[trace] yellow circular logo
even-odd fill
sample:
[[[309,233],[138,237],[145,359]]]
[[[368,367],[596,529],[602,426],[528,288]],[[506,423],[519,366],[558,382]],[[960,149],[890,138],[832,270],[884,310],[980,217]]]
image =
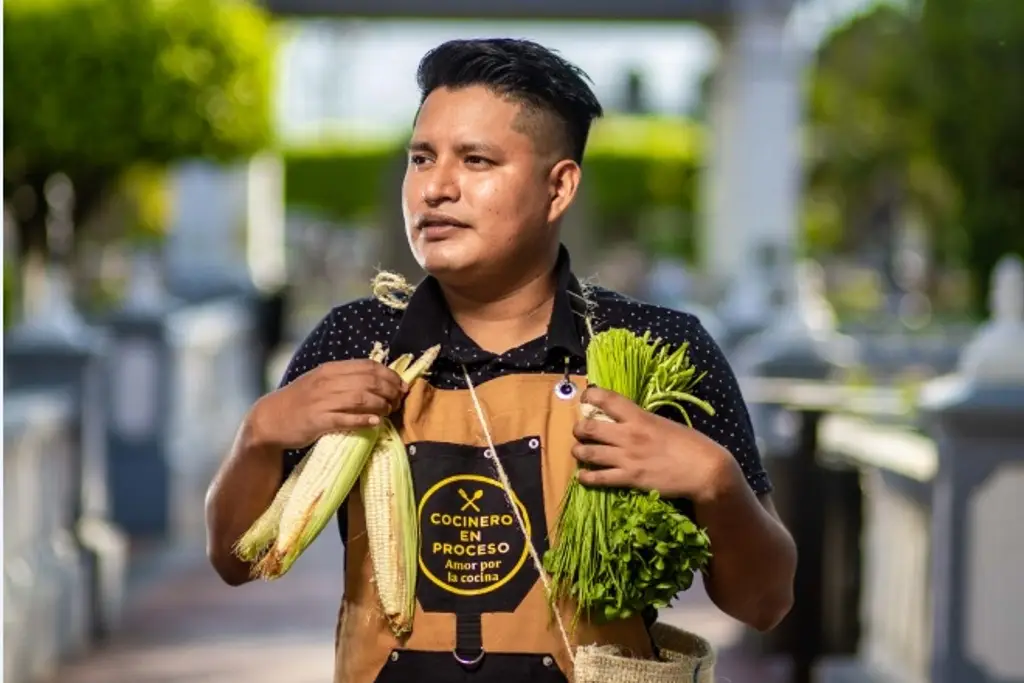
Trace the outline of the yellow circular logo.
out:
[[[478,596],[497,590],[511,580],[525,564],[529,555],[523,532],[508,503],[510,497],[524,520],[527,536],[532,534],[531,520],[525,506],[512,491],[508,497],[500,481],[479,475],[466,474],[449,477],[438,482],[423,495],[418,507],[421,535],[419,566],[426,578],[448,592],[463,596]]]

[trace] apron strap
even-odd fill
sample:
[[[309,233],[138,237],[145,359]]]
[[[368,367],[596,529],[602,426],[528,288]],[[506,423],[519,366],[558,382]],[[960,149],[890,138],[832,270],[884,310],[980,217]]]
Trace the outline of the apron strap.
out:
[[[544,568],[542,559],[529,534],[521,512],[513,499],[511,482],[500,460],[488,426],[485,414],[470,377],[468,369],[463,365],[464,378],[470,393],[476,414],[488,445],[487,455],[493,462],[509,503],[519,527],[524,537],[525,543],[543,585],[546,595],[550,598],[552,591],[550,580]],[[575,665],[575,655],[559,609],[553,610],[557,625],[570,661]],[[481,658],[484,653],[481,647]]]
[[[453,653],[456,660],[465,668],[472,669],[479,665],[485,655],[482,638],[481,615],[476,613],[458,611],[456,615],[456,644]]]

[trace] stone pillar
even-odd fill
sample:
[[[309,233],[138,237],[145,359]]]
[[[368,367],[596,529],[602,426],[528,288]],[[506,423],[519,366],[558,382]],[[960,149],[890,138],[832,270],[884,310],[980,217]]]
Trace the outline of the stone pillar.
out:
[[[110,465],[108,478],[113,519],[129,536],[164,540],[173,537],[172,492],[173,464],[170,460],[169,445],[175,435],[170,434],[175,396],[175,360],[167,331],[167,319],[180,304],[171,298],[139,298],[127,300],[125,306],[107,318],[106,325],[113,349],[108,369],[109,383],[104,403],[109,406],[108,430],[105,434]]]
[[[810,261],[798,263],[778,290],[779,304],[771,310],[771,322],[765,329],[739,344],[732,355],[731,361],[740,376],[786,378],[816,380],[826,379],[834,370],[852,364],[858,352],[852,340],[843,337],[836,332],[834,313],[824,296],[823,274],[819,265]]]
[[[731,287],[740,275],[751,272],[758,251],[772,247],[787,256],[792,253],[796,236],[801,178],[800,163],[800,89],[801,55],[786,27],[791,1],[768,3],[746,3],[750,7],[739,10],[731,24],[720,30],[721,58],[714,76],[709,105],[710,146],[704,183],[702,256],[704,271],[721,286]]]
[[[931,561],[932,631],[930,666],[932,683],[1004,683],[1024,681],[1024,583],[1020,578],[1024,568],[1024,514],[1019,504],[1024,495],[1024,262],[1017,256],[1006,256],[994,272],[991,300],[992,318],[964,350],[957,374],[930,383],[923,392],[922,412],[936,442],[940,462],[932,493]]]
[[[283,288],[287,280],[286,238],[285,229],[284,163],[280,157],[266,152],[251,159],[245,169],[246,188],[245,201],[245,262],[250,277],[257,290],[264,293],[273,293]]]
[[[201,160],[185,162],[172,171],[171,180],[174,210],[164,251],[168,283],[173,291],[188,299],[201,298],[204,290],[240,289],[244,290],[274,291],[282,287],[287,279],[285,255],[284,174],[282,161],[274,155],[264,153],[242,163],[224,166]]]
[[[44,588],[55,599],[57,651],[61,657],[80,654],[92,638],[105,627],[100,590],[103,563],[111,559],[119,575],[123,578],[124,560],[123,543],[111,548],[95,547],[79,533],[83,520],[94,518],[106,528],[110,529],[106,514],[106,455],[100,440],[105,418],[101,392],[104,379],[101,365],[105,348],[103,337],[78,319],[70,300],[70,290],[64,270],[53,265],[45,275],[45,298],[27,320],[6,335],[4,353],[4,393],[50,391],[67,396],[72,416],[71,440],[66,458],[68,467],[58,469],[51,461],[49,476],[59,484],[54,488],[71,500],[49,500],[45,504],[60,520],[52,538],[47,539],[55,551],[40,553],[34,572]],[[111,598],[112,603],[120,605],[119,594]],[[118,592],[124,580],[116,582]]]
[[[191,300],[252,289],[245,261],[247,192],[245,167],[226,167],[199,160],[182,163],[172,171],[171,179],[173,202],[173,213],[164,249],[168,286],[172,293]]]
[[[163,254],[167,285],[171,294],[191,302],[225,295],[264,296],[282,289],[287,281],[284,200],[284,171],[282,161],[274,155],[264,154],[233,165],[221,165],[203,160],[185,161],[172,171],[170,180],[173,209]]]
[[[26,309],[26,318],[4,337],[4,390],[55,390],[68,395],[75,414],[72,481],[68,482],[74,551],[65,554],[63,571],[66,581],[59,591],[63,602],[86,600],[89,637],[102,637],[114,628],[120,615],[127,557],[127,545],[122,533],[110,520],[107,482],[108,458],[105,442],[107,411],[105,396],[107,383],[106,364],[109,359],[109,341],[103,333],[84,322],[74,307],[71,280],[64,255],[39,270],[35,291],[37,296]],[[49,224],[62,223],[61,233],[69,234],[74,196],[69,184],[62,186],[57,180],[56,191],[47,196]],[[69,620],[61,625],[68,631],[62,638],[69,642],[81,639],[81,634],[73,633],[80,626]]]
[[[258,381],[262,389],[268,389],[263,369],[283,340],[288,296],[285,231],[284,172],[282,159],[267,152],[240,163],[224,166],[201,160],[186,162],[173,171],[174,215],[164,249],[167,286],[170,294],[189,302],[201,302],[212,298],[228,296],[245,298],[253,306],[258,320],[253,341],[260,363]]]

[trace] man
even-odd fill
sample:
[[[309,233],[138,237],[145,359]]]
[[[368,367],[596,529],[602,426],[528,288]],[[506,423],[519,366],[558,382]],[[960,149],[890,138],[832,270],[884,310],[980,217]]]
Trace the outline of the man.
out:
[[[537,44],[512,39],[447,42],[424,56],[417,75],[423,97],[411,137],[402,201],[410,246],[428,276],[414,291],[403,312],[370,298],[335,307],[301,344],[279,389],[254,404],[207,496],[208,554],[224,581],[235,586],[249,580],[249,567],[231,556],[231,545],[269,504],[278,486],[308,446],[324,433],[372,423],[393,412],[409,451],[419,508],[422,540],[413,635],[400,643],[386,629],[374,602],[362,504],[354,494],[338,515],[346,547],[345,594],[337,635],[336,682],[441,681],[563,681],[572,663],[549,616],[538,571],[528,557],[529,541],[543,553],[561,495],[578,461],[597,466],[579,474],[586,485],[656,489],[695,516],[711,537],[715,555],[704,585],[720,609],[759,630],[771,629],[789,611],[796,550],[772,505],[745,406],[726,360],[696,317],[633,301],[607,290],[582,290],[559,240],[558,224],[576,195],[589,127],[602,109],[579,70]],[[693,364],[707,374],[696,391],[717,409],[714,418],[695,410],[692,427],[643,411],[623,397],[585,385],[586,316],[596,328],[625,327],[659,337],[675,346],[689,341]],[[642,656],[654,656],[647,629],[655,614],[602,626],[582,622],[575,641],[618,644]],[[390,347],[391,357],[443,345],[429,379],[405,388],[395,373],[366,359],[375,340]],[[617,423],[577,419],[580,399],[596,405]],[[522,525],[513,522],[511,505],[521,513]]]

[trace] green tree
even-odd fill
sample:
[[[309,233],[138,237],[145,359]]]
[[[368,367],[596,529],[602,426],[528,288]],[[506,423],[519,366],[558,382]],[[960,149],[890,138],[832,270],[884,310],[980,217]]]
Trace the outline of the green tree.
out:
[[[43,196],[46,180],[58,172],[67,175],[75,189],[74,222],[80,226],[118,184],[126,171],[137,163],[163,164],[179,158],[200,157],[222,160],[247,155],[268,145],[272,132],[271,84],[272,44],[269,20],[263,11],[240,0],[4,0],[4,194],[18,209],[21,252],[47,250]]]
[[[1024,75],[1024,3],[1019,0],[928,0],[923,6],[921,18],[924,52],[928,68],[921,80],[926,84],[934,147],[939,158],[960,191],[958,219],[963,228],[958,246],[972,275],[976,309],[984,311],[991,272],[999,257],[1010,252],[1024,255]]]
[[[983,313],[991,269],[1006,252],[1024,253],[1024,114],[1024,4],[1018,0],[925,0],[916,2],[875,6],[837,29],[820,46],[809,83],[810,155],[806,229],[819,246],[840,247],[885,243],[890,218],[908,208],[921,214],[930,227],[938,260],[966,266],[971,274],[976,312]]]
[[[902,8],[885,4],[875,6],[834,30],[819,47],[808,82],[808,177],[805,225],[810,242],[819,248],[849,250],[881,247],[891,255],[895,228],[905,210],[920,213],[932,227],[940,255],[944,244],[940,233],[949,221],[953,205],[950,181],[934,154],[926,100],[926,87],[922,78],[921,37],[915,19]]]

